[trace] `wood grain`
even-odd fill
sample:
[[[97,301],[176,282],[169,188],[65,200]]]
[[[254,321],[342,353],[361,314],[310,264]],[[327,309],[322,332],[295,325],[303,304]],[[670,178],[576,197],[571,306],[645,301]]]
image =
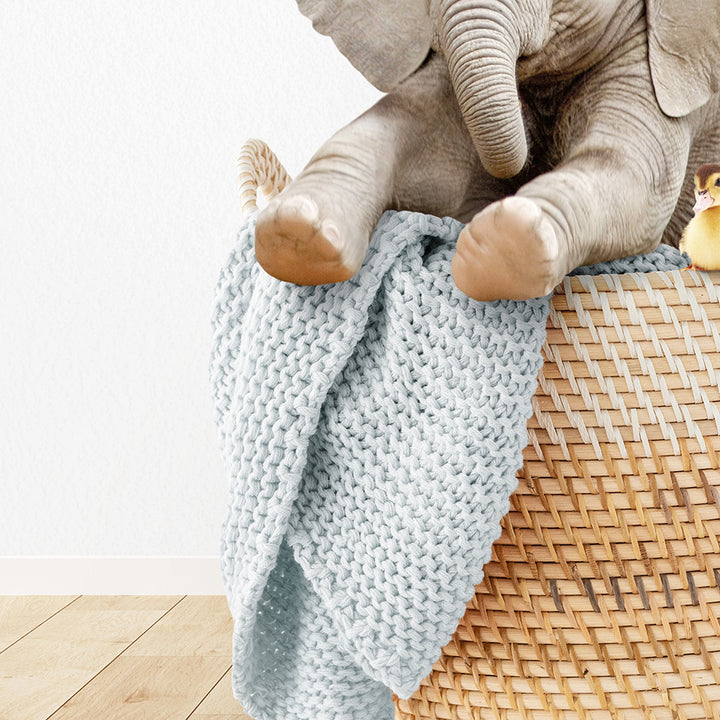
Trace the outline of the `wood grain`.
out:
[[[122,596],[82,596],[65,606],[0,653],[0,715],[3,720],[41,720],[47,718],[115,659],[132,643],[174,606],[183,596],[144,597]],[[95,717],[113,717],[102,709]]]
[[[51,716],[52,720],[74,720],[79,717],[110,717],[119,720],[187,720],[231,667],[232,620],[225,598],[221,596],[186,596]],[[235,718],[243,718],[238,713],[239,705],[234,705]]]
[[[111,718],[115,720],[251,720],[234,697],[231,686],[232,619],[224,596],[0,596],[0,720],[76,720],[80,718]]]
[[[141,637],[124,652],[125,656],[222,656],[229,668],[231,662],[232,640],[232,619],[225,596],[186,596],[148,632]]]
[[[43,622],[80,596],[0,596],[0,652],[34,629]]]
[[[220,656],[169,657],[165,656],[130,656],[120,655],[51,716],[52,720],[76,720],[80,718],[110,718],[117,720],[186,720],[201,702],[209,690],[228,669],[229,660]]]
[[[242,709],[238,702],[234,697],[231,684],[231,670],[229,669],[191,715],[188,720],[252,720]]]

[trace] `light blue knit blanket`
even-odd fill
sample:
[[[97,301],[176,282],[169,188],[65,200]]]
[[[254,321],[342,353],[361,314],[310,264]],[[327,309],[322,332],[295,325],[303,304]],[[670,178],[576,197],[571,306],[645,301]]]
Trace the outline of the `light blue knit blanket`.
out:
[[[253,247],[254,215],[245,224],[217,285],[211,372],[218,428],[230,487],[230,504],[222,534],[222,574],[233,619],[233,691],[248,714],[257,720],[393,720],[391,690],[404,699],[413,693],[449,641],[482,574],[517,482],[541,357],[551,296],[527,301],[475,302],[455,289],[449,265],[462,223],[410,212],[386,212],[379,221],[361,272],[345,283],[305,288],[274,280],[256,264]],[[689,258],[663,245],[654,253],[578,270],[589,274],[685,268]]]

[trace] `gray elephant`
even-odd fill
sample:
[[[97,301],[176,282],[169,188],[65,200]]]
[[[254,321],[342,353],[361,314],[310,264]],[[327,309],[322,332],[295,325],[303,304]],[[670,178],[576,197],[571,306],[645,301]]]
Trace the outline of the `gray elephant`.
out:
[[[465,223],[451,266],[457,287],[475,300],[526,299],[547,294],[573,267],[653,251],[661,241],[676,245],[691,214],[692,176],[696,166],[720,160],[720,1],[691,0],[298,0],[299,7],[374,85],[388,94],[325,143],[295,180],[259,214],[256,229],[256,257],[269,274],[301,285],[337,282],[351,277],[361,266],[373,228],[385,209],[405,209],[455,217]]]

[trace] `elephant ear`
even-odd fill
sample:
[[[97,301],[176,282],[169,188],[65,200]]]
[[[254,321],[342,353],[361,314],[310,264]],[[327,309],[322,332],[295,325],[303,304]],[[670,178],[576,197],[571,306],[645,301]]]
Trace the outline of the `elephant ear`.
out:
[[[652,79],[658,102],[663,112],[671,117],[681,117],[700,107],[708,101],[711,95],[720,89],[720,2],[716,0],[646,0],[649,56]]]
[[[363,75],[381,91],[387,92],[412,73],[423,63],[431,48],[432,31],[426,0],[403,0],[399,2],[392,0],[297,0],[300,11],[309,18],[318,32],[330,36],[338,48]]]

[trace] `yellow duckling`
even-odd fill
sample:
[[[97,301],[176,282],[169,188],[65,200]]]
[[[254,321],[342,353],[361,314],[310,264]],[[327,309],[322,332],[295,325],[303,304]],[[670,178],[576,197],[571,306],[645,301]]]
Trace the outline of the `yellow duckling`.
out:
[[[720,165],[714,164],[701,166],[697,171],[694,177],[696,202],[694,208],[695,215],[685,229],[678,248],[689,255],[691,259],[691,268],[702,270],[720,270]]]

